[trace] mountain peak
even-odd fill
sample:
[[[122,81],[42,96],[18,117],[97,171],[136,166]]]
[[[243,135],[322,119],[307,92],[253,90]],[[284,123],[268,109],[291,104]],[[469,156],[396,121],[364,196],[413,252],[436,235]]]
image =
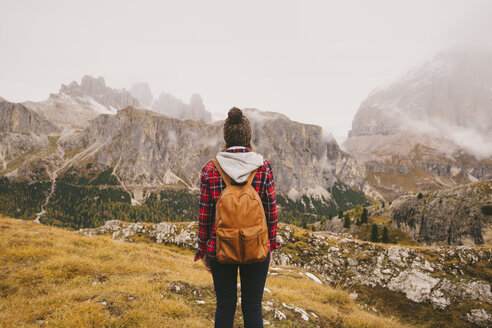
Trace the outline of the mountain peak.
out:
[[[100,77],[96,78],[89,75],[84,75],[81,80],[80,86],[76,81],[71,82],[68,86],[63,84],[60,88],[59,94],[51,94],[50,98],[70,97],[76,101],[82,101],[91,103],[94,101],[99,105],[101,105],[107,108],[114,113],[118,110],[127,106],[139,106],[138,101],[132,97],[132,96],[126,89],[113,89],[107,86],[106,85],[104,77]]]
[[[175,118],[182,119],[202,120],[206,122],[211,122],[211,114],[204,106],[202,97],[196,93],[192,94],[189,105],[187,104],[180,99],[166,92],[162,92],[152,105],[152,109],[158,112]]]
[[[145,108],[150,108],[154,99],[154,98],[149,85],[147,82],[137,82],[139,83],[134,83],[129,90],[130,94],[136,99],[139,101],[140,106],[144,107]]]
[[[433,125],[442,125],[472,129],[485,134],[492,130],[492,74],[492,53],[459,48],[442,51],[433,58],[406,72],[403,76],[384,88],[375,89],[362,103],[352,122],[352,128],[348,136],[395,134],[404,129],[411,129],[420,122]]]
[[[105,78],[101,77],[96,78],[89,75],[84,75],[81,80],[81,88],[89,93],[100,92],[104,92],[106,88]]]

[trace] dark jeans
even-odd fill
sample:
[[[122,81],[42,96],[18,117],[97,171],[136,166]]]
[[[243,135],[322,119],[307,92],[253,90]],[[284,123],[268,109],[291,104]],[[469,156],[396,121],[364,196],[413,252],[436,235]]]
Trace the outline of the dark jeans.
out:
[[[232,328],[233,324],[237,301],[237,273],[239,267],[241,286],[241,305],[244,321],[244,328],[254,327],[253,328],[263,327],[262,308],[262,298],[269,265],[270,253],[268,255],[265,261],[251,264],[224,264],[211,260],[210,265],[213,278],[216,298],[215,328],[221,327]]]

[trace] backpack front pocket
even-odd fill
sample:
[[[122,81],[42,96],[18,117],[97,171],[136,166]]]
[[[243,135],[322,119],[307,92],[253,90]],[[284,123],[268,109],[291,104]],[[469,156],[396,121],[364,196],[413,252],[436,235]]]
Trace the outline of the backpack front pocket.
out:
[[[252,229],[246,229],[240,231],[240,239],[242,254],[242,263],[253,263],[262,261],[266,259],[268,251],[267,249],[268,241],[267,231],[262,231],[258,232],[258,229],[250,230]],[[267,242],[265,244],[265,238]]]
[[[241,263],[241,255],[239,241],[239,229],[218,229],[216,232],[216,252],[217,258],[220,263]]]

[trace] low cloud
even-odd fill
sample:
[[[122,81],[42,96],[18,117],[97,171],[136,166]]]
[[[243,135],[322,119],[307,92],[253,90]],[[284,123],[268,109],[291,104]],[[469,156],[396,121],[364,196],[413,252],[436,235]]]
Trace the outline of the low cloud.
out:
[[[251,122],[253,124],[258,128],[259,128],[263,127],[264,123],[271,120],[278,119],[278,116],[277,116],[272,113],[264,112],[254,109],[246,109],[244,112],[245,115]]]
[[[441,139],[451,140],[455,144],[476,156],[478,160],[487,158],[492,156],[492,134],[488,133],[483,133],[476,129],[471,127],[464,127],[451,124],[438,120],[424,120],[415,118],[403,111],[398,111],[399,119],[401,130],[408,130],[414,133],[423,133],[431,135]]]

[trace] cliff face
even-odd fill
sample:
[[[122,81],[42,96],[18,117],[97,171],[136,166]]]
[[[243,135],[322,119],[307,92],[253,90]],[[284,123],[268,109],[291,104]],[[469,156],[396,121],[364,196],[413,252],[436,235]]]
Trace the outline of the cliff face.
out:
[[[344,145],[348,152],[365,166],[368,180],[388,201],[409,191],[416,192],[423,190],[452,187],[465,183],[492,178],[492,70],[489,64],[492,59],[492,53],[481,53],[468,50],[453,50],[443,52],[420,66],[406,73],[403,77],[386,87],[374,90],[362,103],[352,122],[352,129]]]
[[[21,179],[29,182],[39,179],[49,179],[46,169],[56,164],[51,157],[55,150],[57,137],[55,135],[60,133],[61,129],[35,112],[18,103],[11,103],[0,99],[0,176],[5,175],[11,177],[22,177]],[[46,162],[43,157],[50,158]]]
[[[378,211],[374,215],[390,217],[393,225],[404,231],[414,239],[420,243],[428,245],[442,244],[461,245],[470,245],[481,244],[492,245],[492,217],[491,213],[492,207],[492,179],[468,184],[453,188],[424,192],[421,197],[414,195],[405,196],[396,200],[390,205]]]
[[[341,150],[333,137],[329,133],[325,133],[320,126],[299,123],[289,120],[285,115],[269,112],[264,112],[254,109],[245,109],[244,112],[251,122],[253,131],[252,136],[253,147],[270,160],[278,172],[276,179],[280,187],[292,194],[319,193],[315,189],[320,186],[324,189],[331,187],[338,180],[368,194],[372,194],[372,190],[365,181],[360,168],[350,156]]]
[[[90,125],[82,134],[61,139],[60,143],[65,150],[83,149],[65,164],[65,169],[74,164],[83,168],[88,162],[114,168],[114,173],[120,177],[124,186],[132,193],[133,198],[140,201],[146,198],[151,191],[171,186],[183,187],[195,190],[199,188],[199,176],[202,166],[216,154],[224,145],[222,131],[223,121],[210,124],[202,122],[177,120],[148,110],[139,110],[132,108],[126,108],[113,115],[102,115],[93,120]],[[340,181],[350,185],[359,190],[370,191],[364,181],[355,163],[348,155],[341,151],[335,141],[324,138],[320,127],[293,122],[283,115],[262,112],[255,110],[245,110],[253,125],[253,139],[254,149],[272,162],[277,189],[287,194],[293,190],[297,193],[318,192],[320,196],[330,197],[326,189],[336,181]]]
[[[9,133],[28,134],[32,133],[40,135],[47,135],[60,133],[61,129],[40,115],[20,104],[0,100],[0,133]]]

